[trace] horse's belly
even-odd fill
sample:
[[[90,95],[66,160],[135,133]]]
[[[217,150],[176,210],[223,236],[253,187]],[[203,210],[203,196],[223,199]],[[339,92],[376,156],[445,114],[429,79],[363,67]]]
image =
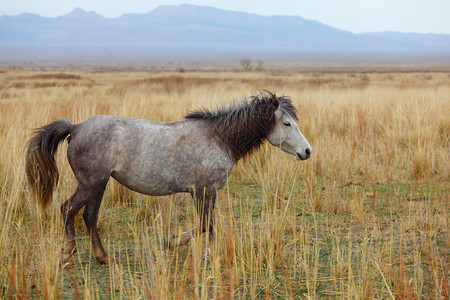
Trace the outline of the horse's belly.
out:
[[[174,193],[185,192],[189,192],[189,189],[181,187],[174,182],[172,182],[153,177],[141,178],[138,176],[133,177],[128,174],[126,176],[121,174],[120,172],[114,172],[110,175],[120,183],[130,189],[137,192],[148,195],[158,196],[169,195]]]
[[[231,171],[232,165],[230,164],[225,165],[216,163],[212,165],[199,163],[194,165],[185,164],[182,166],[175,164],[169,164],[164,166],[159,166],[155,163],[153,168],[134,168],[123,170],[117,170],[112,172],[112,177],[125,186],[137,192],[144,194],[157,196],[166,195],[183,192],[189,192],[203,188],[210,188],[218,190],[224,187],[228,176]]]

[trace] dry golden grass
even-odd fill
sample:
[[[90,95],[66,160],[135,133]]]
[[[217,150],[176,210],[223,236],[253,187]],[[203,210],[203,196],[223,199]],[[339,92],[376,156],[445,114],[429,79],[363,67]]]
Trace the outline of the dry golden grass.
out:
[[[3,147],[0,163],[0,298],[186,298],[323,298],[448,298],[450,234],[448,230],[449,206],[450,72],[445,69],[418,70],[398,69],[273,69],[255,72],[201,70],[178,73],[174,71],[112,70],[85,67],[77,70],[57,70],[5,69],[0,72],[0,143]],[[79,252],[75,256],[71,265],[59,266],[60,251],[63,244],[63,231],[58,206],[74,192],[76,184],[65,157],[65,145],[61,146],[58,155],[60,182],[52,204],[43,215],[31,200],[25,181],[24,166],[24,148],[33,128],[66,116],[77,123],[95,114],[107,114],[166,121],[180,119],[189,109],[203,106],[214,108],[255,93],[257,88],[290,95],[300,112],[299,126],[313,147],[313,157],[305,162],[297,162],[291,157],[268,145],[233,169],[227,188],[220,192],[216,211],[217,239],[209,247],[204,237],[195,238],[188,246],[168,251],[160,251],[163,237],[194,226],[197,219],[189,196],[149,197],[126,190],[111,180],[106,191],[100,215],[99,228],[106,250],[116,257],[117,264],[107,267],[96,264],[82,218],[77,219]]]

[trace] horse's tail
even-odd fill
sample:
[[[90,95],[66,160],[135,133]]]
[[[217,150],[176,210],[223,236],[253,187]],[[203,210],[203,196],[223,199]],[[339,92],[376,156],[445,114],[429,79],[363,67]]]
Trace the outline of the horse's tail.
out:
[[[57,185],[59,174],[55,160],[55,156],[59,143],[65,140],[67,136],[71,133],[72,125],[68,119],[59,119],[35,130],[34,135],[28,142],[25,169],[29,185],[33,191],[35,200],[40,203],[43,210],[52,201],[53,191]]]

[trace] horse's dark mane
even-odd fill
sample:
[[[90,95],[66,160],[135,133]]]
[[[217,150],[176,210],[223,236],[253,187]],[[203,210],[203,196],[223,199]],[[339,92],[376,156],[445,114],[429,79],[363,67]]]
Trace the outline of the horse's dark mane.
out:
[[[258,149],[273,129],[276,122],[275,111],[279,106],[283,114],[286,113],[297,119],[297,111],[288,97],[283,96],[277,97],[268,91],[257,96],[251,96],[250,101],[246,100],[238,102],[231,106],[219,108],[215,111],[211,111],[204,108],[193,111],[184,117],[188,119],[208,120],[212,125],[213,133],[225,143],[229,150],[231,155],[235,162],[244,157],[250,154],[255,150]]]

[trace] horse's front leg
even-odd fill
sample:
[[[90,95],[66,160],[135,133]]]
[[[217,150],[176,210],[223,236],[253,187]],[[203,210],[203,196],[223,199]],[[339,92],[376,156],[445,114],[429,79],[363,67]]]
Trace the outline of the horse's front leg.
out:
[[[172,248],[177,246],[186,245],[190,240],[198,235],[208,231],[209,233],[210,242],[214,241],[214,207],[216,200],[217,196],[217,192],[215,191],[209,193],[205,191],[202,191],[193,195],[195,202],[197,212],[200,219],[200,226],[191,230],[183,232],[176,236],[172,237],[165,241],[163,246],[164,250]]]
[[[214,231],[214,208],[217,196],[217,191],[210,192],[204,191],[203,195],[197,196],[196,199],[196,207],[197,211],[200,221],[199,234],[203,233],[207,231],[209,232],[210,242],[214,241],[215,232]]]

